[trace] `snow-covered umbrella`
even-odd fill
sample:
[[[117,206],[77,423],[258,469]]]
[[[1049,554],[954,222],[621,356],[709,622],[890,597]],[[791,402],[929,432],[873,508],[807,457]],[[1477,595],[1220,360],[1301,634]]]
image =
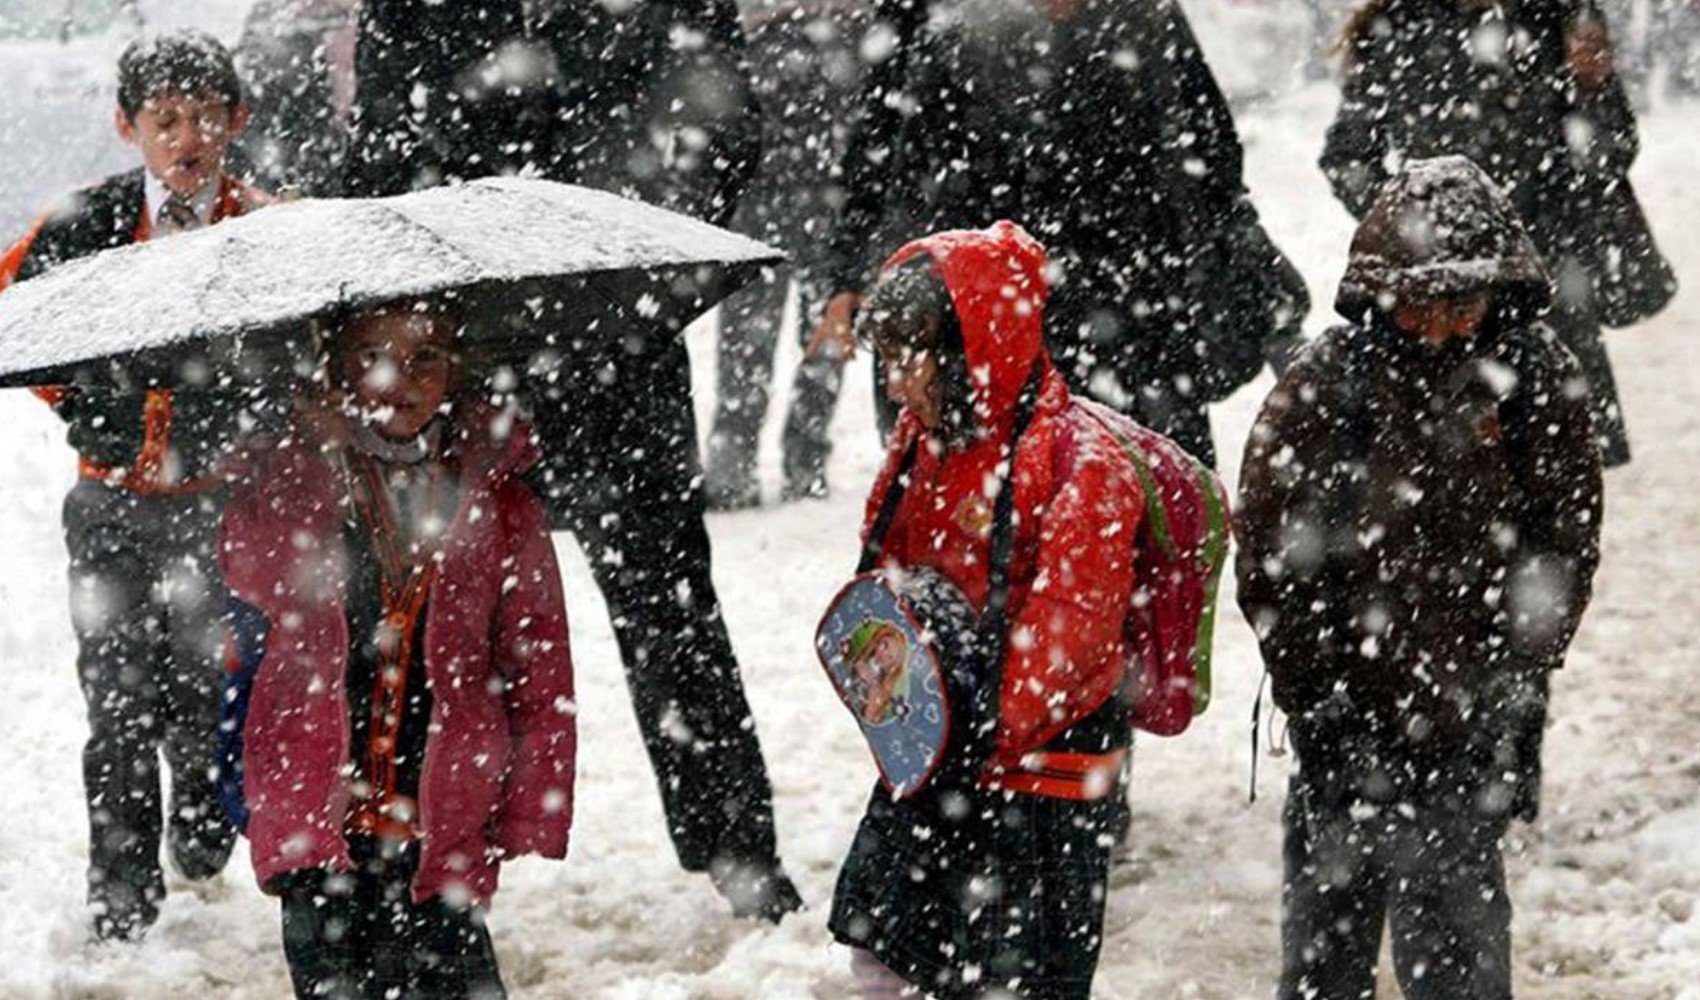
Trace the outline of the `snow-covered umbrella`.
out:
[[[310,347],[315,318],[397,301],[444,300],[466,319],[470,351],[479,358],[507,363],[541,355],[569,363],[571,350],[610,339],[668,335],[783,255],[760,243],[678,214],[599,191],[534,179],[485,179],[388,198],[307,200],[281,204],[206,229],[109,251],[59,266],[0,295],[0,386],[47,384],[96,375],[115,362],[130,383],[164,386],[257,381],[271,377],[278,363],[299,361]]]

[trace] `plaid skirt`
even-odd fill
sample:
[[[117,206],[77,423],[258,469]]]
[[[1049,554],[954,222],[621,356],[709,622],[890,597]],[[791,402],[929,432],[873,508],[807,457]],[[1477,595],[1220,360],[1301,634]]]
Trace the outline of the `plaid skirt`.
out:
[[[932,995],[949,1000],[981,997],[1088,998],[1100,951],[1106,887],[1119,796],[1081,801],[981,790],[924,789],[910,799],[895,801],[877,785],[837,883],[829,927],[839,942],[868,951],[902,977]]]

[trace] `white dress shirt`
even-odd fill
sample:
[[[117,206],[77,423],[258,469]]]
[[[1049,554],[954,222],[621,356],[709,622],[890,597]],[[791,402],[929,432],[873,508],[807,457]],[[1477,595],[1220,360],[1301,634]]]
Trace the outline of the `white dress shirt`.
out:
[[[220,188],[220,175],[214,175],[188,200],[197,220],[193,225],[180,225],[174,220],[162,214],[162,210],[173,193],[156,177],[150,172],[145,172],[145,200],[144,209],[150,221],[155,236],[168,235],[189,229],[200,228],[210,224]]]

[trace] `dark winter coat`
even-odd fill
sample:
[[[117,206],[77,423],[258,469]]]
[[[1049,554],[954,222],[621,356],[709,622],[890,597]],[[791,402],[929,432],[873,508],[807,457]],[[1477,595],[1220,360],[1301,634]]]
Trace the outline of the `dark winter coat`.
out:
[[[516,0],[472,4],[414,0],[377,0],[361,4],[357,57],[356,153],[349,174],[353,194],[390,194],[463,178],[535,169],[554,179],[627,194],[716,223],[727,221],[756,164],[760,138],[759,112],[751,92],[742,32],[732,0],[644,0],[618,5],[562,0],[526,5]]]
[[[917,446],[907,483],[877,552],[880,566],[923,567],[940,572],[979,609],[987,601],[993,508],[986,495],[1016,423],[1016,401],[1035,366],[1040,373],[1033,414],[1013,457],[1013,548],[1009,573],[1006,647],[997,710],[995,751],[976,782],[940,782],[901,802],[876,787],[837,885],[830,925],[836,939],[868,950],[908,980],[941,997],[977,997],[1019,981],[1019,996],[1088,997],[1098,954],[1114,801],[1110,775],[1087,780],[1074,798],[1010,791],[1044,750],[1099,755],[1114,772],[1129,738],[1125,706],[1115,697],[1124,676],[1123,633],[1135,585],[1131,546],[1144,512],[1142,487],[1105,428],[1075,403],[1043,351],[1041,327],[1046,285],[1043,250],[1011,223],[1001,223],[990,230],[936,234],[906,246],[890,263],[927,254],[946,285],[960,325],[973,407],[982,435],[971,443],[945,447],[907,410],[894,432],[888,462],[871,494],[865,531],[870,532],[905,453]]]
[[[426,601],[424,666],[432,696],[432,721],[419,778],[419,823],[424,836],[412,894],[417,902],[448,892],[488,906],[502,857],[531,853],[564,857],[572,815],[576,730],[571,658],[560,576],[542,506],[521,477],[538,455],[523,424],[500,438],[496,413],[474,406],[461,412],[449,453],[461,480],[460,506],[445,533],[439,568]],[[347,871],[352,863],[344,827],[349,811],[350,719],[344,688],[349,654],[348,573],[343,550],[346,487],[319,447],[300,439],[245,456],[220,532],[220,565],[234,598],[257,613],[237,638],[242,667],[253,672],[242,732],[242,789],[257,880],[267,889],[284,873],[315,868]]]
[[[1590,231],[1589,180],[1597,176],[1623,177],[1639,151],[1634,115],[1620,81],[1615,76],[1593,90],[1575,81],[1565,61],[1565,35],[1592,8],[1591,0],[1517,0],[1491,5],[1454,0],[1385,0],[1349,45],[1342,100],[1320,161],[1338,197],[1356,218],[1365,214],[1382,186],[1408,160],[1451,154],[1469,157],[1506,189],[1540,249],[1556,262],[1555,250],[1574,248],[1569,242],[1556,242],[1572,224]]]
[[[544,172],[556,179],[616,191],[723,226],[730,218],[757,168],[762,136],[761,112],[752,83],[746,42],[734,0],[638,0],[634,3],[607,4],[574,0],[547,0],[537,5],[533,36],[556,66],[550,157]]]
[[[849,123],[839,116],[840,109],[854,102],[867,68],[859,50],[875,21],[871,3],[854,0],[822,0],[804,4],[787,3],[763,9],[748,20],[753,89],[762,109],[762,154],[750,188],[740,203],[735,229],[785,249],[807,278],[817,271],[824,235],[830,232],[837,210],[838,184],[834,176],[849,137]]]
[[[880,265],[901,242],[916,233],[987,226],[999,218],[1019,218],[1023,144],[1041,92],[1041,58],[1050,33],[1045,18],[1026,4],[893,0],[881,0],[872,37],[888,44],[870,45],[865,54],[872,62],[853,107],[854,119],[841,166],[841,210],[830,234],[823,274],[830,292],[860,292],[870,284]],[[976,16],[994,10],[995,19]]]
[[[1602,484],[1586,400],[1576,393],[1577,364],[1538,321],[1550,294],[1545,271],[1509,205],[1480,170],[1458,157],[1412,164],[1384,190],[1357,233],[1336,308],[1354,323],[1326,332],[1285,374],[1264,406],[1245,453],[1237,522],[1239,602],[1257,631],[1278,706],[1294,717],[1303,766],[1353,766],[1346,745],[1365,740],[1383,760],[1431,762],[1404,773],[1433,776],[1440,761],[1462,761],[1468,748],[1537,742],[1547,670],[1558,668],[1588,600],[1598,552]],[[1433,348],[1398,330],[1387,314],[1393,303],[1489,291],[1492,311],[1477,334]],[[1512,690],[1539,693],[1541,708],[1504,702]],[[1471,757],[1465,770],[1481,781],[1484,759]],[[1526,756],[1516,764],[1531,771],[1539,762]]]
[[[339,88],[353,83],[348,49],[354,33],[356,0],[261,0],[249,10],[235,56],[250,109],[249,124],[237,141],[246,165],[245,175],[270,190],[297,189],[310,196],[333,196],[340,193],[349,140],[347,123],[339,113]]]
[[[355,59],[356,93],[353,134],[344,182],[347,195],[386,196],[434,186],[452,178],[466,179],[514,172],[537,164],[552,141],[550,107],[542,96],[548,83],[533,48],[527,48],[525,10],[521,0],[488,0],[476,3],[444,3],[437,0],[367,0],[359,5]]]
[[[1225,397],[1260,371],[1266,340],[1297,331],[1310,304],[1301,278],[1267,238],[1242,182],[1242,148],[1228,107],[1181,8],[1172,0],[1087,0],[1078,15],[1055,26],[1044,103],[1025,135],[1024,215],[1052,248],[1067,279],[1058,289],[1049,333],[1052,352],[1075,391],[1091,393],[1171,437],[1208,462],[1215,463],[1205,404]]]
[[[146,492],[205,481],[236,438],[242,408],[254,401],[236,395],[181,388],[166,393],[127,383],[121,370],[91,370],[72,384],[38,391],[67,425],[67,440],[82,458],[83,474]],[[0,290],[13,280],[28,280],[59,264],[150,238],[151,233],[143,171],[139,167],[70,194],[7,253],[0,275]],[[242,215],[270,201],[268,195],[224,177],[211,221]]]
[[[1351,43],[1341,103],[1320,161],[1337,195],[1354,216],[1361,217],[1388,178],[1407,160],[1451,154],[1468,156],[1505,188],[1556,280],[1553,326],[1581,362],[1595,397],[1595,419],[1609,465],[1628,461],[1628,447],[1610,367],[1599,337],[1595,296],[1604,271],[1622,254],[1644,255],[1652,246],[1631,191],[1623,187],[1639,146],[1634,115],[1620,80],[1614,76],[1592,90],[1574,78],[1565,60],[1566,37],[1582,18],[1597,18],[1590,0],[1519,0],[1484,6],[1456,0],[1385,0]]]

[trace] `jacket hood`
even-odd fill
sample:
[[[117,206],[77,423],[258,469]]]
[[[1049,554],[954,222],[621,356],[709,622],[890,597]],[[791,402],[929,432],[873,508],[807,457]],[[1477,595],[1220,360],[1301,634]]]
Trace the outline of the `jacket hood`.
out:
[[[934,270],[946,286],[960,325],[976,421],[984,428],[996,432],[1009,425],[1019,393],[1036,361],[1048,367],[1043,345],[1043,323],[1048,284],[1044,274],[1046,250],[1021,227],[1010,221],[1001,221],[986,229],[944,231],[907,243],[883,265],[883,273],[922,253],[932,257]]]
[[[1413,160],[1381,190],[1353,237],[1348,265],[1336,295],[1335,310],[1350,322],[1365,323],[1366,314],[1390,314],[1398,302],[1463,296],[1487,289],[1494,293],[1494,312],[1516,309],[1531,317],[1545,309],[1552,297],[1551,276],[1512,205],[1484,171],[1464,156]]]

